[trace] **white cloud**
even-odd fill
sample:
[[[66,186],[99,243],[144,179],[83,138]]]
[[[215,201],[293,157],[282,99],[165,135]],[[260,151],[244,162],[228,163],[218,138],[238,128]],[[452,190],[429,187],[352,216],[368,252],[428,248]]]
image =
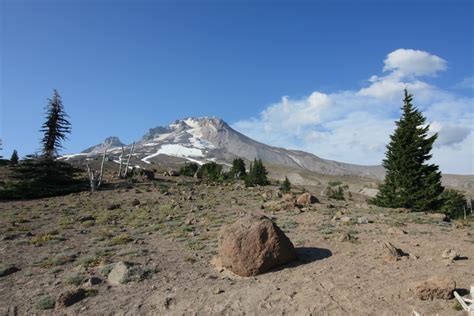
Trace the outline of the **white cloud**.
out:
[[[372,75],[367,86],[359,90],[349,90],[329,94],[319,91],[313,92],[310,96],[299,99],[292,99],[286,96],[260,113],[259,117],[237,122],[233,125],[236,129],[260,141],[277,146],[308,151],[324,158],[367,165],[380,164],[385,152],[385,147],[395,126],[394,121],[399,118],[403,95],[403,89],[407,88],[414,96],[414,104],[423,110],[431,127],[431,133],[438,132],[439,136],[435,145],[433,161],[439,163],[443,172],[474,173],[473,161],[474,99],[458,95],[422,81],[416,76],[434,75],[446,68],[446,61],[434,55],[422,51],[399,49],[386,56],[384,70],[387,74],[383,76]],[[465,155],[457,159],[458,163],[450,162],[460,154]]]
[[[383,71],[395,72],[403,76],[422,76],[426,75],[431,76],[440,71],[446,70],[447,66],[447,62],[441,58],[424,51],[409,49],[398,49],[390,53],[389,53],[384,61],[384,66]]]

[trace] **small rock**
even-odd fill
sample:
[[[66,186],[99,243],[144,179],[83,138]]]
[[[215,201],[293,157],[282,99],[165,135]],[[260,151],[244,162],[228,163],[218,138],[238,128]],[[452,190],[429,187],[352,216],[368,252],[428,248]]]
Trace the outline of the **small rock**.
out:
[[[107,210],[114,210],[120,208],[121,205],[117,203],[111,203],[113,204],[109,204],[107,208]]]
[[[445,221],[449,221],[449,217],[445,214],[441,213],[428,213],[427,216],[432,219]]]
[[[340,221],[344,223],[347,223],[351,221],[351,217],[347,216],[344,216],[340,218]]]
[[[176,170],[170,169],[169,171],[168,169],[168,174],[169,176],[176,177],[180,175],[180,173]]]
[[[395,235],[401,235],[406,234],[408,233],[404,230],[396,227],[391,227],[386,231],[390,234]]]
[[[345,242],[350,241],[354,239],[354,237],[348,233],[343,233],[336,239],[341,242]]]
[[[287,193],[282,196],[282,200],[288,202],[293,202],[295,199],[293,195],[294,194],[288,193]]]
[[[70,306],[80,301],[86,297],[86,293],[85,289],[81,288],[77,288],[79,289],[72,290],[68,290],[60,294],[56,302],[56,307],[61,308]]]
[[[402,249],[397,248],[389,242],[385,242],[384,244],[385,254],[383,257],[385,260],[394,261],[400,260],[403,257],[408,255],[401,250]]]
[[[300,195],[297,200],[296,203],[300,205],[307,205],[312,204],[320,202],[319,201],[316,197],[307,192]]]
[[[130,264],[127,263],[123,261],[118,261],[114,266],[114,267],[109,274],[107,279],[110,284],[113,285],[119,285],[123,283],[129,275],[130,271]]]
[[[451,249],[448,248],[443,251],[442,255],[441,255],[443,259],[455,260],[459,258],[459,255],[455,250]]]
[[[438,276],[436,276],[424,281],[415,283],[412,289],[416,297],[422,300],[445,299],[445,300],[453,298],[453,292],[456,287],[456,282],[450,278]]]
[[[366,217],[359,217],[357,220],[358,224],[367,224],[369,223],[369,219]]]
[[[132,206],[135,206],[140,205],[140,201],[138,199],[134,199],[131,203]]]
[[[224,290],[223,290],[218,287],[217,287],[213,289],[213,294],[219,294],[224,292]]]

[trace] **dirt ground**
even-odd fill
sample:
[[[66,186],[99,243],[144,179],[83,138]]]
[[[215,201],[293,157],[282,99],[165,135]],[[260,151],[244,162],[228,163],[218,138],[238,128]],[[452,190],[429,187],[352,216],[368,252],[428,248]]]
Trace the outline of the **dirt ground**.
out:
[[[131,185],[120,183],[93,194],[87,192],[45,199],[0,203],[0,262],[2,266],[14,265],[19,271],[0,278],[0,314],[11,315],[55,314],[60,315],[348,315],[410,315],[414,310],[423,315],[464,315],[455,308],[455,300],[418,300],[409,289],[414,282],[434,276],[447,276],[455,280],[461,293],[474,284],[474,222],[447,222],[419,213],[406,213],[401,210],[384,209],[368,205],[363,197],[356,194],[342,202],[321,196],[321,187],[306,188],[321,201],[308,207],[271,210],[271,202],[278,203],[277,186],[245,188],[240,184],[209,185],[180,177],[162,177],[156,181]],[[299,261],[255,277],[243,278],[213,266],[210,262],[217,252],[217,237],[221,226],[247,213],[263,213],[273,218],[293,242],[299,255]],[[107,274],[113,264],[121,260],[135,263],[143,271],[138,278],[117,286],[108,285]],[[52,308],[51,304],[63,291],[80,287],[92,288],[86,298],[68,307]],[[383,245],[387,241],[411,255],[397,261],[385,261]],[[447,261],[440,256],[446,248],[452,248],[461,255],[461,260]],[[93,275],[105,281],[101,284],[88,286],[84,284]],[[340,240],[345,232],[353,237],[348,241]],[[294,195],[300,194],[301,188],[294,188]],[[351,218],[346,223],[339,219],[346,216]],[[391,226],[396,233],[388,233]],[[407,234],[396,234],[403,229]]]

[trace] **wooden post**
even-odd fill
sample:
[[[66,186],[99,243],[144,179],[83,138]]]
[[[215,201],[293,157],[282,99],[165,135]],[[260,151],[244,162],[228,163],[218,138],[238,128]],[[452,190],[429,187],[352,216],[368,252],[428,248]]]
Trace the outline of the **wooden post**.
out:
[[[134,144],[135,144],[133,141],[132,145],[131,150],[129,154],[125,168],[124,175],[125,178],[126,176],[127,175],[130,161],[130,160],[134,150]]]
[[[102,183],[103,177],[104,166],[106,157],[107,149],[105,149],[103,154],[101,166],[99,177],[97,185],[97,189],[99,189]]]
[[[122,149],[119,159],[120,163],[119,165],[118,178],[121,178],[122,176],[122,163],[123,165],[122,161],[124,153],[124,148],[122,145]]]
[[[90,182],[90,186],[91,192],[95,192],[95,191],[99,190],[100,187],[102,183],[103,177],[104,168],[107,150],[108,149],[105,149],[103,155],[101,165],[100,173],[98,175],[96,170],[92,170],[89,165],[89,163],[86,164],[89,178]]]

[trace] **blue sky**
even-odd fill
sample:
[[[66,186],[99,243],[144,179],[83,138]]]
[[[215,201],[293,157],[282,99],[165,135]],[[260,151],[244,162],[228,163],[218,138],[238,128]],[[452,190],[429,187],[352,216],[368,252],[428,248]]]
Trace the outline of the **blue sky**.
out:
[[[402,88],[407,86],[415,95],[415,104],[424,110],[435,131],[440,133],[440,142],[434,151],[434,160],[444,172],[474,174],[473,157],[473,87],[473,1],[205,1],[76,1],[72,0],[48,1],[0,0],[1,108],[0,132],[4,145],[3,155],[8,157],[15,147],[22,156],[38,150],[39,129],[43,119],[43,109],[54,88],[59,90],[73,125],[73,132],[63,152],[76,152],[100,142],[107,136],[117,135],[126,143],[138,139],[151,127],[167,124],[176,119],[191,116],[219,116],[241,131],[259,140],[273,145],[306,150],[325,158],[362,164],[378,164],[383,157],[384,147],[399,112]]]

